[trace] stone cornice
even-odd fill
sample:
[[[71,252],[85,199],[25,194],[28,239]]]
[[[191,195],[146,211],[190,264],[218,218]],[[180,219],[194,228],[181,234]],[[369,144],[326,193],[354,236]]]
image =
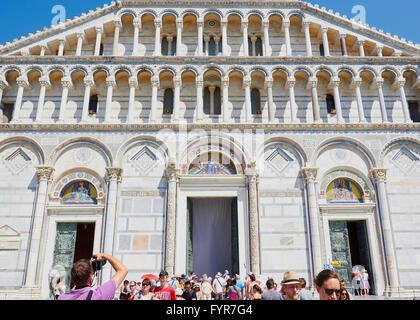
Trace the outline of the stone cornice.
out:
[[[23,131],[66,131],[81,132],[86,131],[90,132],[95,131],[100,131],[104,132],[111,131],[131,132],[140,131],[156,131],[165,129],[176,130],[208,130],[212,129],[217,130],[261,130],[284,131],[292,131],[296,132],[303,131],[323,131],[327,132],[336,131],[342,131],[346,132],[353,131],[365,131],[369,132],[374,131],[420,131],[420,123],[400,124],[387,123],[381,124],[373,124],[369,123],[359,124],[358,123],[352,124],[275,124],[231,123],[221,124],[213,123],[205,124],[201,123],[189,124],[168,124],[164,123],[160,124],[93,124],[86,123],[76,124],[44,124],[4,123],[0,125],[0,132]]]
[[[241,57],[237,56],[233,57],[214,57],[192,56],[163,56],[159,57],[151,56],[126,56],[122,57],[110,56],[78,56],[46,56],[42,57],[38,56],[4,56],[0,58],[0,64],[61,64],[65,65],[74,64],[90,64],[94,63],[107,64],[117,63],[122,64],[139,64],[143,65],[148,63],[167,64],[179,63],[184,65],[190,63],[208,63],[206,64],[219,63],[244,64],[255,63],[277,64],[284,63],[301,63],[334,64],[352,64],[356,63],[361,65],[372,64],[395,64],[399,63],[414,64],[420,64],[420,56],[412,57],[398,57],[394,56],[378,57],[369,56],[365,57],[352,56],[310,57],[297,56],[291,57]]]

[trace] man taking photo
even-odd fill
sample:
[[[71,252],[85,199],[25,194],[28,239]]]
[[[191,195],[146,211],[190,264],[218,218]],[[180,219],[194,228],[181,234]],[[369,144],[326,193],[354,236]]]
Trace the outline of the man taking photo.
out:
[[[113,300],[115,295],[116,288],[120,286],[120,285],[127,275],[128,271],[127,267],[118,260],[110,255],[102,253],[98,253],[90,260],[86,259],[82,259],[73,264],[71,272],[71,280],[75,287],[70,293],[61,295],[57,300]],[[110,281],[108,281],[94,290],[91,289],[93,277],[95,273],[92,264],[95,260],[100,262],[106,260],[108,261],[116,272]]]

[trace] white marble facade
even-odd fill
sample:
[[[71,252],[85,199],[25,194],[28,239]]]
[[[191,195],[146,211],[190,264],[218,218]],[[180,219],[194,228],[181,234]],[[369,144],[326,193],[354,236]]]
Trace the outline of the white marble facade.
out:
[[[129,267],[129,279],[166,269],[172,273],[186,273],[187,197],[238,197],[239,261],[241,276],[252,270],[263,278],[270,275],[280,279],[284,272],[293,269],[310,281],[332,258],[328,221],[365,221],[376,294],[411,296],[420,290],[420,135],[419,126],[412,109],[420,105],[420,46],[302,1],[128,1],[116,2],[0,47],[0,98],[3,121],[0,128],[0,298],[48,298],[48,278],[53,262],[56,227],[59,222],[95,223],[93,249],[113,254]],[[223,154],[237,170],[235,175],[190,175],[188,169],[195,156],[210,154]],[[347,178],[356,183],[363,192],[363,202],[334,204],[326,200],[327,186],[337,178]],[[90,181],[97,193],[97,204],[66,205],[60,197],[66,183],[77,180]],[[165,113],[164,89],[173,89],[173,113]],[[170,55],[162,54],[163,37],[173,43]],[[336,112],[328,112],[326,95],[331,95]],[[91,95],[99,96],[96,110],[90,110]],[[254,88],[260,94],[260,108],[255,108]],[[210,102],[203,98],[203,88],[209,88]],[[110,269],[106,268],[101,281],[110,278]],[[215,112],[215,99],[219,99],[220,113]],[[213,94],[218,87],[220,95]]]

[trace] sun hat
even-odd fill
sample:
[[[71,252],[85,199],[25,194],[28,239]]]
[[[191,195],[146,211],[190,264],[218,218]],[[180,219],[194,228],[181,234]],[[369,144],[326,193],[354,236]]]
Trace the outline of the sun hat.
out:
[[[285,272],[283,279],[281,283],[282,285],[293,284],[299,284],[301,283],[299,279],[299,277],[295,271],[288,271],[290,272]]]
[[[216,277],[222,277],[222,275],[219,271],[216,275]]]

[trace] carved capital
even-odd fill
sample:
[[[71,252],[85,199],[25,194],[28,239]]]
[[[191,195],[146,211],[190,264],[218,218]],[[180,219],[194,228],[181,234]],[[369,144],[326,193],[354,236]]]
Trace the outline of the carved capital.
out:
[[[355,77],[353,81],[353,82],[356,87],[360,87],[362,84],[363,80],[359,77]]]
[[[17,83],[19,87],[29,87],[30,85],[27,77],[25,76],[19,76],[16,80]]]
[[[311,23],[310,21],[304,20],[303,23],[304,28],[309,28],[309,27]]]
[[[227,77],[223,77],[222,79],[222,83],[223,87],[228,88],[230,83],[229,77],[225,76]]]
[[[312,88],[317,88],[318,84],[318,78],[316,77],[312,77],[308,79],[308,83],[311,87]]]
[[[36,169],[38,181],[51,181],[53,177],[54,168],[49,166],[37,166]]]
[[[122,168],[106,168],[106,173],[108,176],[110,180],[118,180],[116,181],[120,182],[122,178],[122,172],[123,172]]]
[[[95,83],[93,77],[94,76],[86,76],[84,79],[84,83],[85,87],[94,87]]]
[[[316,181],[318,170],[318,168],[313,168],[305,167],[301,169],[302,174],[304,178],[307,183],[315,183]]]
[[[398,77],[397,82],[399,88],[404,88],[404,87],[406,83],[406,79],[404,78],[399,78]]]
[[[174,81],[174,87],[177,88],[178,88],[182,86],[182,81],[180,77],[175,77],[173,81]]]
[[[142,25],[141,20],[142,19],[136,18],[133,20],[133,24],[134,28],[141,29]]]
[[[165,175],[168,182],[177,182],[179,178],[179,170],[176,166],[174,162],[171,162],[168,166],[165,171]]]
[[[290,28],[290,21],[284,21],[283,23],[283,27],[286,28]]]
[[[129,83],[129,87],[132,88],[137,88],[138,86],[138,81],[136,76],[132,76],[131,78],[130,76],[128,83]]]
[[[337,87],[339,86],[341,81],[339,77],[333,77],[331,80],[332,85],[336,87]]]
[[[268,88],[272,88],[273,87],[273,83],[274,81],[272,77],[270,77],[272,76],[268,77],[265,79],[265,83]]]
[[[41,86],[46,87],[51,87],[51,84],[48,76],[43,76],[39,78],[39,82]]]
[[[241,26],[242,26],[242,30],[249,28],[248,27],[248,21],[242,21]]]
[[[99,26],[95,27],[96,32],[99,34],[103,34],[104,32],[104,27],[102,26]]]
[[[155,20],[154,24],[155,26],[155,28],[161,28],[162,26],[162,21],[160,20]]]
[[[110,76],[106,78],[106,86],[109,87],[115,87],[113,88],[117,87],[116,81],[114,76]]]
[[[383,168],[374,168],[370,170],[371,175],[376,182],[386,182],[387,178],[386,173],[387,175],[387,169]]]
[[[286,82],[286,87],[290,88],[294,88],[294,87],[296,83],[296,79],[293,77],[289,77]]]
[[[115,21],[114,19],[114,23],[116,30],[118,27],[118,29],[122,28],[122,24],[120,19],[116,19]]]
[[[375,83],[378,88],[382,88],[384,83],[384,79],[379,77],[375,79]]]
[[[183,27],[183,20],[181,19],[177,19],[176,21],[176,25],[178,29],[182,29]]]
[[[199,28],[203,28],[204,26],[204,21],[202,19],[198,19],[200,20],[197,20],[197,24]]]
[[[77,38],[80,39],[84,40],[85,38],[86,37],[84,32],[77,32]]]
[[[151,79],[151,81],[152,87],[157,88],[159,88],[160,83],[159,78],[160,77],[154,76]]]
[[[246,76],[243,80],[243,87],[249,87],[251,86],[251,82],[252,82],[250,77],[248,76]]]
[[[61,84],[64,89],[64,87],[68,88],[70,88],[74,85],[73,84],[70,77],[63,77],[61,80]]]

